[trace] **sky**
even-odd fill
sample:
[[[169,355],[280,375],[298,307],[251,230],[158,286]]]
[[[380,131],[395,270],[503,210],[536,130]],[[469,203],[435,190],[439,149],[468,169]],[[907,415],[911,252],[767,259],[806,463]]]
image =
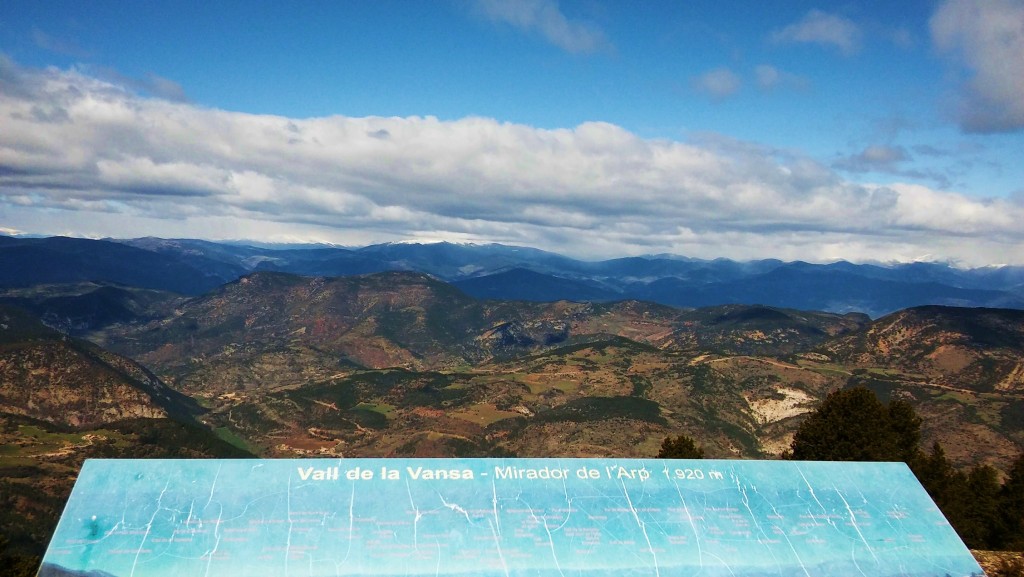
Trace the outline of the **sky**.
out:
[[[526,245],[589,259],[668,253],[704,258],[874,262],[941,261],[967,267],[1024,262],[1024,0],[987,0],[808,2],[494,0],[295,2],[47,2],[8,0],[0,4],[0,233],[124,238],[148,236],[364,245],[381,242],[440,241]]]

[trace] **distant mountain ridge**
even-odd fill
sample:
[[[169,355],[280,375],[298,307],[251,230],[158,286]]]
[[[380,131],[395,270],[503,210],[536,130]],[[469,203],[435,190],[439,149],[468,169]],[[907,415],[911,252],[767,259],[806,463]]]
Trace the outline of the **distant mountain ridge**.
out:
[[[245,272],[240,270],[225,274],[216,262],[198,255],[160,253],[123,243],[63,237],[35,238],[20,238],[2,237],[0,244],[0,287],[25,287],[45,283],[69,283],[87,281],[106,281],[138,287],[171,291],[186,294],[198,294],[209,290],[229,280],[231,275]]]
[[[1024,309],[1024,266],[988,267],[964,270],[939,263],[910,263],[887,266],[873,264],[785,262],[773,259],[737,263],[727,259],[704,260],[668,255],[629,257],[598,261],[583,261],[536,249],[495,244],[478,245],[394,243],[355,248],[312,246],[305,248],[271,248],[189,239],[129,239],[17,238],[0,236],[0,287],[28,287],[41,283],[107,282],[196,296],[255,271],[275,271],[311,276],[348,276],[390,271],[417,271],[451,283],[475,298],[542,302],[644,300],[683,308],[733,304],[754,304],[795,309],[837,312],[863,312],[875,317],[912,306],[938,305]]]

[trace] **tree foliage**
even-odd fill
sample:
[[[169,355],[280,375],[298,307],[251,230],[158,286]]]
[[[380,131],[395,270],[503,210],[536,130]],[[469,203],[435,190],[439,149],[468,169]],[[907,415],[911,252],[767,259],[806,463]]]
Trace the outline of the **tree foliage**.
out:
[[[705,455],[704,450],[696,445],[695,441],[689,437],[682,434],[674,438],[670,437],[665,438],[657,455],[657,458],[678,459],[703,459]]]
[[[998,550],[1024,550],[1024,454],[1018,457],[1009,470],[1009,475],[1000,486],[997,471],[989,465],[979,464],[966,471],[957,470],[949,460],[939,444],[935,443],[930,452],[912,463],[912,468],[921,483],[968,547],[975,549]]]
[[[22,553],[14,551],[9,547],[10,541],[6,536],[0,534],[0,574],[10,577],[33,577],[36,573],[40,564],[40,558]]]
[[[799,426],[792,441],[789,458],[801,460],[852,461],[898,461],[911,462],[919,456],[920,427],[921,421],[909,403],[894,399],[888,406],[879,401],[872,391],[863,386],[831,392],[819,408],[808,416]]]
[[[1000,508],[1004,542],[1003,546],[1008,549],[1017,550],[1024,550],[1024,452],[1013,463],[1008,471],[1008,475],[1000,490]]]
[[[920,457],[921,428],[922,420],[915,412],[912,405],[908,401],[901,399],[891,399],[887,407],[888,421],[895,444],[898,459],[910,464]]]

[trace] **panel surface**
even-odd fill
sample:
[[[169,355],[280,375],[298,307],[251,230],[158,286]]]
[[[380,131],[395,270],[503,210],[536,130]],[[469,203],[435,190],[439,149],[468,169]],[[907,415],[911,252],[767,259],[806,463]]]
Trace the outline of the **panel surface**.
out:
[[[838,463],[770,461],[582,459],[315,459],[311,460],[89,460],[83,468],[46,555],[40,575],[273,577],[446,575],[631,576],[913,576],[960,577],[983,572],[908,468],[903,463]]]

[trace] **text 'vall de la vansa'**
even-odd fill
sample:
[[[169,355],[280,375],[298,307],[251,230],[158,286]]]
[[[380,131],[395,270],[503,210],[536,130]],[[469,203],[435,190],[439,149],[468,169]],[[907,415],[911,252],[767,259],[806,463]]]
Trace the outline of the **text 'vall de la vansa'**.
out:
[[[404,478],[414,480],[471,480],[475,478],[474,470],[466,468],[433,468],[418,466],[414,467],[394,468],[383,466],[378,470],[357,466],[346,470],[339,466],[316,467],[297,467],[297,473],[300,480],[309,481],[369,480],[373,479],[396,480]],[[537,468],[526,468],[507,466],[495,466],[493,470],[494,479],[565,479],[569,477],[569,469],[543,467]],[[487,473],[480,473],[486,477]]]

